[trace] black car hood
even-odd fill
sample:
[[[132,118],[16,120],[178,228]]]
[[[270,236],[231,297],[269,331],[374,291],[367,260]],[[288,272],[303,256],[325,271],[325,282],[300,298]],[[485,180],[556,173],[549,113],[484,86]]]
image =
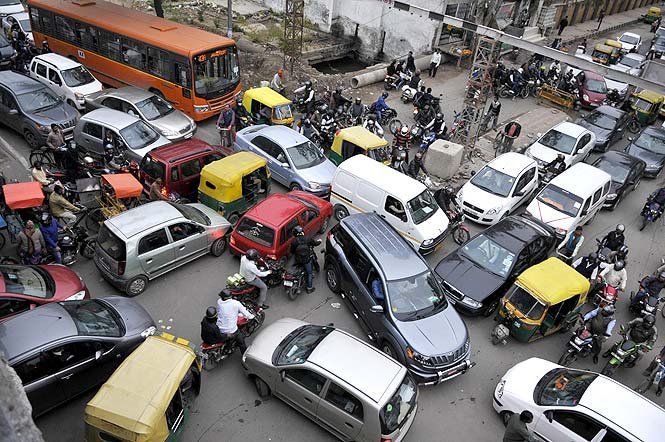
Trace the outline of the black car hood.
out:
[[[481,303],[504,284],[505,279],[478,266],[463,256],[456,252],[454,252],[442,260],[435,269],[435,272],[446,282],[463,294]]]
[[[612,179],[609,193],[612,194],[610,193],[618,194],[622,189],[624,185],[624,183],[620,183],[616,181],[613,180]]]
[[[612,132],[611,130],[605,129],[591,124],[585,120],[581,120],[578,124],[583,127],[587,129],[596,135],[597,141],[606,141]]]
[[[61,104],[49,108],[30,113],[30,116],[42,125],[49,126],[53,123],[58,123],[58,124],[67,122],[78,117],[78,111],[66,103],[59,103]]]
[[[647,167],[654,165],[662,166],[665,159],[665,155],[652,152],[648,150],[639,147],[634,144],[630,144],[625,152],[635,157],[644,161],[647,165]]]
[[[464,345],[468,339],[468,331],[465,324],[456,311],[449,304],[445,309],[440,312],[420,320],[406,321],[395,321],[395,325],[410,347],[422,355],[431,356],[440,355],[455,351]]]

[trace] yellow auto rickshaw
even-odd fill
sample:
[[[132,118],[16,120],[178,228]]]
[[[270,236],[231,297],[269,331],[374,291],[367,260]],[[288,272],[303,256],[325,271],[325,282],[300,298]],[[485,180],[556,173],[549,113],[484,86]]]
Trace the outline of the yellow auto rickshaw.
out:
[[[501,300],[497,316],[499,323],[492,332],[492,340],[494,344],[505,341],[510,334],[519,342],[531,342],[560,330],[568,330],[574,325],[585,302],[590,283],[585,277],[556,257],[552,257],[525,270],[519,276]]]
[[[201,377],[201,359],[195,348],[190,342],[167,333],[156,336],[150,336],[133,352],[128,356],[88,403],[85,409],[85,441],[90,442],[154,442],[186,440],[183,436],[184,426],[195,398],[200,393]]]
[[[339,165],[343,161],[351,157],[359,154],[368,156],[373,159],[389,166],[391,160],[388,142],[383,138],[379,137],[361,126],[353,126],[336,131],[332,145],[328,152],[328,157],[335,165]]]
[[[631,109],[633,110],[632,117],[627,124],[628,129],[633,133],[636,133],[640,131],[642,127],[647,126],[655,122],[662,108],[665,97],[662,95],[649,90],[641,90],[630,98]]]
[[[593,51],[591,55],[592,57],[592,61],[601,64],[606,65],[610,64],[610,60],[612,57],[614,51],[613,47],[603,44],[596,44]]]
[[[646,14],[641,17],[642,21],[648,24],[651,24],[659,18],[661,17],[661,9],[658,7],[650,7],[647,12],[647,14]]]
[[[619,61],[623,54],[623,47],[621,43],[616,40],[610,39],[605,40],[605,45],[612,47],[613,50],[609,61],[610,64],[615,64]]]
[[[270,188],[270,173],[265,159],[251,152],[242,151],[210,163],[203,167],[201,171],[198,192],[199,201],[209,207],[217,211],[233,225],[237,223],[241,215],[258,202],[261,197],[269,194]]]
[[[243,95],[242,105],[252,117],[257,124],[291,125],[294,120],[292,109],[292,102],[269,87],[261,87],[246,90]]]

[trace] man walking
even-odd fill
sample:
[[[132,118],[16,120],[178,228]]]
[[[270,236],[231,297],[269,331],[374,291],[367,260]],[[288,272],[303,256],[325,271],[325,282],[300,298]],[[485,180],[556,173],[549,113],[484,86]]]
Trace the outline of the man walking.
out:
[[[558,35],[561,36],[562,33],[566,26],[567,27],[569,23],[569,22],[567,17],[564,17],[559,23]]]
[[[429,71],[429,77],[433,78],[435,77],[442,58],[439,48],[435,48],[433,53],[431,57]]]
[[[533,414],[529,411],[525,410],[518,414],[513,414],[508,421],[502,442],[531,442],[536,440],[531,431],[528,431],[527,424],[533,422]]]
[[[596,31],[598,31],[600,28],[605,15],[605,10],[603,7],[600,12],[598,18],[598,23]]]

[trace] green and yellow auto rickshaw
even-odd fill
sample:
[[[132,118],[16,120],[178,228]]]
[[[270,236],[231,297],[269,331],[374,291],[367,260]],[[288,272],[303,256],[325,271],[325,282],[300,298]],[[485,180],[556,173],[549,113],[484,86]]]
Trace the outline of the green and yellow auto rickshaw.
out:
[[[183,435],[185,423],[195,398],[200,393],[201,379],[201,358],[195,347],[190,342],[167,333],[163,333],[157,336],[150,336],[133,352],[126,358],[86,406],[84,419],[85,423],[85,441],[90,442],[155,442],[187,440]]]
[[[574,325],[585,302],[590,285],[587,279],[557,257],[552,257],[522,272],[501,300],[497,316],[499,323],[492,332],[492,340],[494,344],[505,341],[509,335],[521,342],[530,342],[551,334],[560,330],[568,330]]]
[[[614,51],[613,47],[603,44],[596,44],[593,51],[591,55],[592,57],[592,61],[601,64],[605,65],[609,65]]]
[[[200,202],[217,211],[233,225],[237,223],[241,215],[257,203],[259,199],[269,194],[270,188],[270,173],[265,159],[251,152],[239,152],[208,164],[201,169],[198,197]]]
[[[388,143],[384,138],[379,137],[361,126],[353,126],[336,131],[332,145],[328,152],[328,157],[335,165],[339,165],[343,161],[351,157],[359,154],[368,156],[373,159],[383,163],[389,165],[391,158]]]
[[[604,44],[612,48],[612,53],[609,59],[609,64],[616,64],[623,55],[623,47],[621,43],[616,40],[610,39],[606,39]]]
[[[242,105],[252,117],[257,124],[291,125],[294,121],[292,110],[292,102],[269,87],[261,87],[246,90],[243,95]]]
[[[655,92],[647,90],[642,90],[630,97],[630,104],[632,111],[631,119],[628,121],[627,126],[632,133],[636,133],[640,131],[642,127],[647,126],[655,122],[662,108],[665,97]]]
[[[652,24],[654,21],[658,20],[661,16],[661,9],[658,7],[650,7],[647,12],[647,14],[643,15],[641,18],[642,21],[648,24]]]

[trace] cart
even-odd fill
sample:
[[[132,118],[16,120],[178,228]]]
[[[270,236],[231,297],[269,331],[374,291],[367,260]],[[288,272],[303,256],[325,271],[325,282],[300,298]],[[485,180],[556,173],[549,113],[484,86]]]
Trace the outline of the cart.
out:
[[[102,222],[129,209],[133,208],[140,204],[140,199],[143,192],[143,187],[139,181],[130,173],[100,175],[99,181],[100,189],[96,191],[93,187],[89,192],[96,192],[84,197],[87,202],[82,204],[96,205],[96,208],[90,211],[86,220],[86,226],[89,231],[97,232]]]
[[[6,184],[2,186],[5,202],[7,209],[3,221],[7,230],[12,243],[16,243],[16,237],[21,231],[28,220],[40,221],[35,209],[39,208],[38,212],[48,210],[44,207],[45,199],[41,184],[37,182],[21,182],[17,183]],[[4,246],[5,240],[4,236],[0,234],[0,248]]]
[[[562,90],[554,87],[548,84],[544,84],[537,92],[538,97],[552,102],[560,106],[570,109],[574,107],[577,97],[575,94],[569,93]]]

